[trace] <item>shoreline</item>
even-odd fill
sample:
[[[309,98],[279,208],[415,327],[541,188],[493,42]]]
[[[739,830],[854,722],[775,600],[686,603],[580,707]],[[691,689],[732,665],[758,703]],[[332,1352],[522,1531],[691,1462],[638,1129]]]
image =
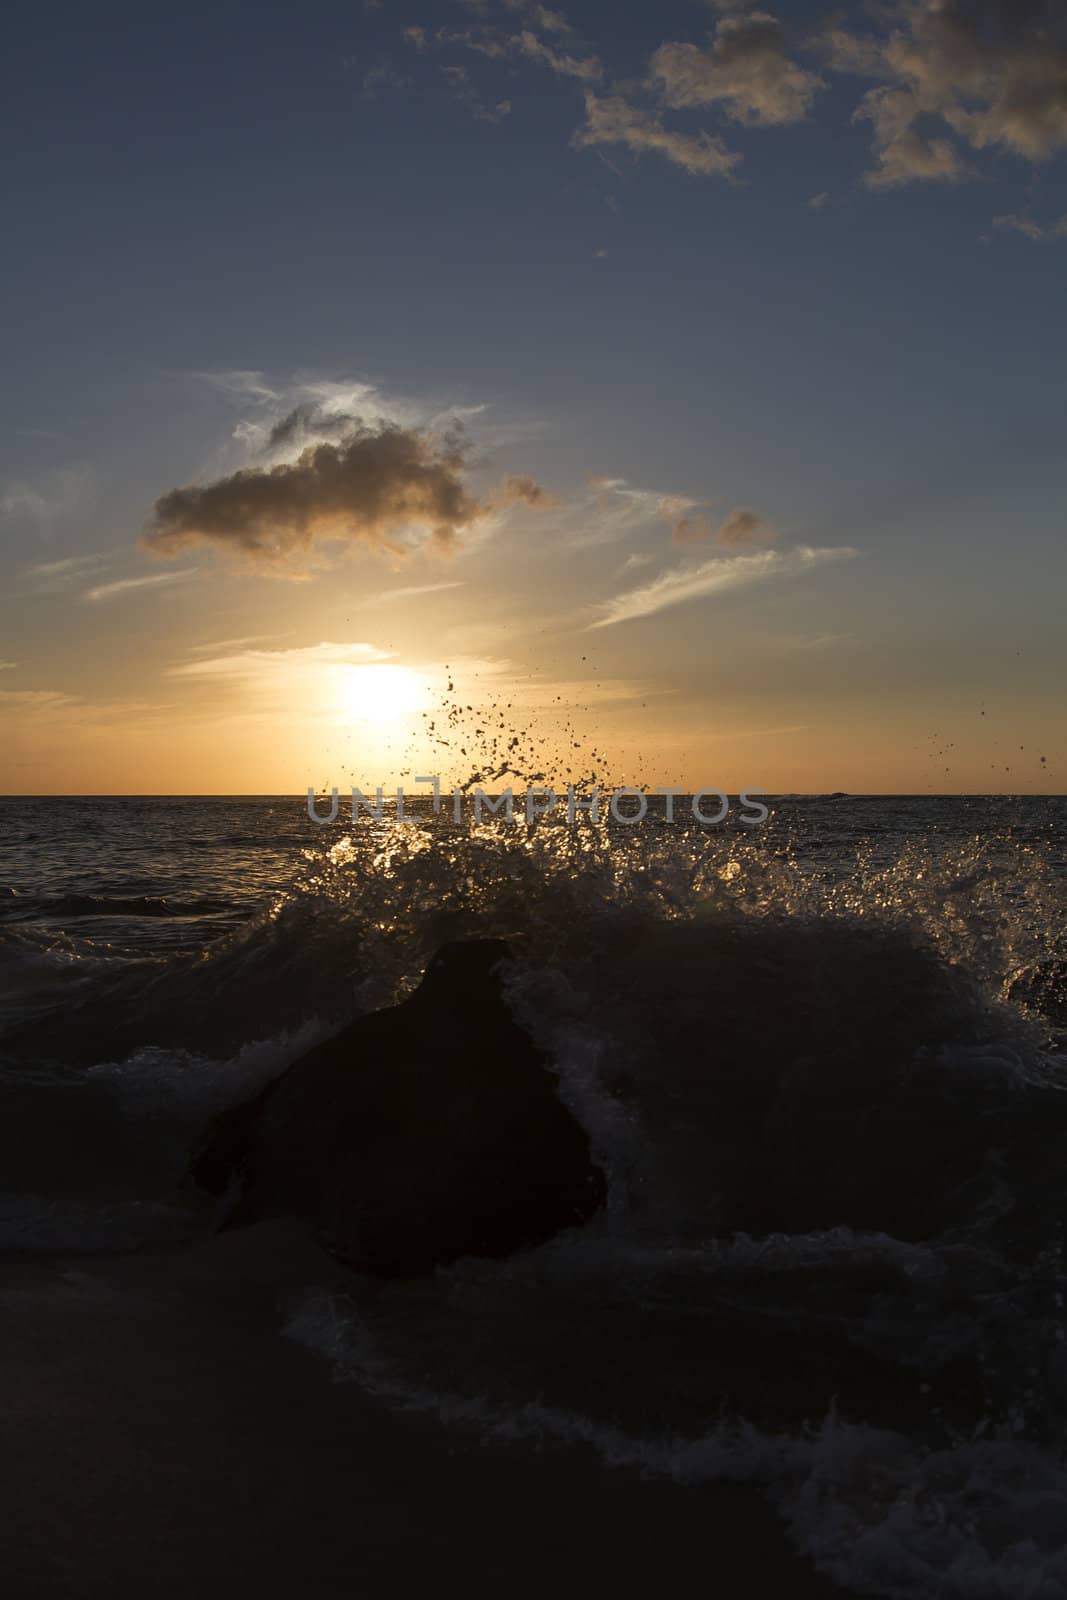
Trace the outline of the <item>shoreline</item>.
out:
[[[795,1600],[830,1600],[843,1594],[793,1553],[772,1509],[756,1488],[729,1484],[683,1487],[603,1464],[585,1448],[487,1444],[475,1433],[387,1406],[352,1383],[335,1381],[325,1358],[282,1336],[287,1297],[351,1282],[290,1223],[270,1223],[178,1250],[119,1256],[8,1260],[0,1268],[0,1427],[7,1470],[0,1558],[6,1594],[38,1600],[152,1595],[154,1600],[204,1600],[293,1593],[294,1600],[391,1599],[459,1579],[470,1594],[539,1595],[556,1585],[675,1592],[728,1575]]]

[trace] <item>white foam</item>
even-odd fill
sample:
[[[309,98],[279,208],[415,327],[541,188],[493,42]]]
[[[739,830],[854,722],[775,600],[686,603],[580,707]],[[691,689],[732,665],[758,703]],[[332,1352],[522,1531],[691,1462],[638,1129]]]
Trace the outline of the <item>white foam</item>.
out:
[[[898,1432],[843,1421],[832,1411],[814,1431],[773,1435],[742,1420],[720,1422],[692,1437],[645,1438],[565,1409],[537,1403],[504,1407],[483,1396],[435,1392],[403,1379],[376,1346],[351,1297],[316,1292],[288,1322],[284,1334],[328,1356],[339,1380],[354,1381],[383,1399],[503,1441],[546,1440],[593,1449],[609,1467],[635,1468],[688,1485],[720,1481],[747,1482],[764,1489],[778,1508],[796,1549],[832,1580],[858,1594],[903,1600],[1067,1600],[1067,1465],[1010,1433],[981,1424],[972,1436],[942,1450],[927,1450]]]
[[[146,1046],[123,1060],[100,1063],[87,1070],[88,1078],[105,1084],[115,1094],[124,1110],[134,1118],[187,1119],[206,1118],[226,1107],[252,1097],[303,1055],[337,1029],[315,1017],[294,1030],[244,1045],[234,1057],[222,1060],[190,1051]]]

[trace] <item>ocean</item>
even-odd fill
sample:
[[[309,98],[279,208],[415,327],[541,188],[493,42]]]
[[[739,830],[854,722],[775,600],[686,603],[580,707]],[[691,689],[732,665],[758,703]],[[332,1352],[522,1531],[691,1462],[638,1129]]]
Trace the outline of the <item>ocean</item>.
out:
[[[408,995],[444,941],[491,937],[509,941],[508,1000],[515,1019],[551,1057],[561,1098],[586,1129],[609,1184],[607,1206],[588,1225],[503,1261],[467,1259],[412,1280],[291,1274],[275,1336],[300,1344],[381,1405],[519,1454],[570,1448],[642,1481],[651,1499],[744,1482],[768,1499],[795,1552],[849,1594],[1007,1600],[1067,1597],[1067,1271],[1063,1229],[1067,1134],[1067,888],[1067,798],[828,797],[771,798],[767,823],[699,826],[683,803],[672,823],[656,801],[643,821],[454,822],[418,802],[414,820],[311,822],[303,797],[0,799],[0,1251],[12,1262],[176,1259],[212,1239],[218,1208],[187,1181],[190,1152],[213,1115],[251,1096],[341,1025]]]

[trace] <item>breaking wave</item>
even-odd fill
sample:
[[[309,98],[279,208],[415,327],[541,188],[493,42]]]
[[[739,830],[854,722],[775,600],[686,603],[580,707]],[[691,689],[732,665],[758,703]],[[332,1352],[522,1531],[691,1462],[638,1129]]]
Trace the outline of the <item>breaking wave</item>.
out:
[[[339,1371],[400,1402],[503,1437],[554,1436],[682,1482],[741,1477],[767,1486],[800,1547],[836,1580],[873,1595],[1067,1596],[1067,1372],[1062,1172],[1067,1168],[1067,1061],[1054,1015],[1030,1003],[1019,976],[1064,960],[1065,888],[1056,853],[1006,832],[880,831],[869,802],[854,832],[778,816],[772,844],[752,833],[666,827],[381,825],[316,831],[289,882],[254,913],[198,950],[131,950],[86,931],[94,915],[76,895],[57,916],[88,919],[74,930],[8,917],[0,934],[0,1140],[14,1195],[0,1207],[0,1239],[10,1248],[127,1248],[208,1231],[214,1211],[180,1186],[187,1149],[212,1112],[248,1096],[335,1027],[408,993],[445,939],[498,936],[510,941],[509,1000],[519,1021],[544,1046],[609,1178],[609,1206],[589,1227],[504,1263],[466,1261],[414,1282],[356,1282],[348,1300],[310,1294],[288,1331],[328,1352]],[[117,893],[100,913],[158,918],[226,912],[225,897],[146,897],[140,911]]]

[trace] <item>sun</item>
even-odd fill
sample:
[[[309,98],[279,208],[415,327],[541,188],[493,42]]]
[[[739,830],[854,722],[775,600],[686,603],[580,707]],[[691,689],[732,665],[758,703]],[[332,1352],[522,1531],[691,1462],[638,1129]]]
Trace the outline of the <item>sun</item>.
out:
[[[420,676],[410,669],[395,665],[369,664],[349,666],[343,669],[340,680],[339,695],[340,710],[345,721],[372,723],[379,726],[393,724],[422,709],[427,703],[427,689]]]

